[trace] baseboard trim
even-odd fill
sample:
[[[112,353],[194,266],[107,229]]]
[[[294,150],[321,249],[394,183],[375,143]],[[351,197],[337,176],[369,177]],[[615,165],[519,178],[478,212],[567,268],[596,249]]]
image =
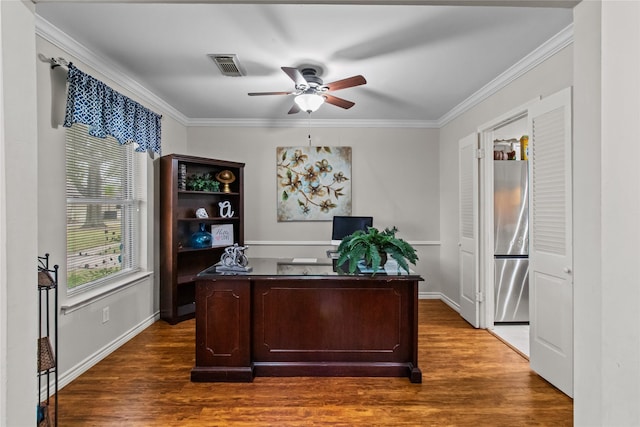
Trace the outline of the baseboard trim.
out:
[[[160,319],[159,312],[156,312],[111,342],[95,353],[85,359],[70,369],[62,373],[59,377],[59,383],[58,388],[61,389],[70,383],[99,362],[151,325]],[[46,383],[42,390],[43,393],[46,393]]]
[[[419,292],[418,297],[420,299],[438,299],[442,301],[454,310],[459,313],[460,312],[460,308],[459,304],[455,302],[441,292]]]
[[[460,305],[456,302],[452,300],[444,294],[440,294],[440,299],[450,307],[457,312],[460,313]]]
[[[418,299],[441,299],[441,293],[437,292],[419,292],[418,297]]]

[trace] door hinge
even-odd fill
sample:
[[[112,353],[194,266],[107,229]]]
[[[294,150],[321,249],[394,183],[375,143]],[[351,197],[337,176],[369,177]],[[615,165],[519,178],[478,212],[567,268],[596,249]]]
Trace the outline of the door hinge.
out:
[[[484,302],[484,293],[482,292],[476,292],[476,302]]]
[[[477,159],[483,159],[485,154],[485,149],[483,148],[479,149],[477,149],[474,154],[474,158]]]

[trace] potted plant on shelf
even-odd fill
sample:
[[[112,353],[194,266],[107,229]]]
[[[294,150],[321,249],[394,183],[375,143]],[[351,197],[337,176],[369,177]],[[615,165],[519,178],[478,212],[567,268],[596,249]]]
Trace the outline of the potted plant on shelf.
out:
[[[391,256],[404,271],[409,272],[408,262],[415,264],[418,259],[415,249],[407,242],[402,239],[395,236],[397,229],[395,226],[390,229],[385,227],[384,231],[380,231],[374,227],[368,227],[367,231],[359,230],[348,236],[343,239],[337,249],[338,255],[337,265],[342,266],[348,261],[349,265],[348,270],[352,275],[356,270],[360,261],[363,261],[366,267],[372,269],[374,275],[387,262],[387,255]]]
[[[187,177],[186,182],[186,187],[188,191],[197,191],[214,192],[218,192],[220,188],[220,183],[214,178],[212,174],[208,173],[205,173],[201,175],[195,174]]]

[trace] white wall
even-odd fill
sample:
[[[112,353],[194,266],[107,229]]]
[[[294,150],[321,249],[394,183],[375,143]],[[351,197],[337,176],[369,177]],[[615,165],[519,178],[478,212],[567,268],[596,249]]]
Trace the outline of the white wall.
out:
[[[155,273],[157,256],[157,203],[154,161],[147,155],[140,152],[139,156],[144,156],[147,170],[147,202],[143,207],[148,217],[147,239],[143,245],[143,262],[152,275],[116,292],[98,298],[88,304],[60,314],[59,364],[60,380],[63,386],[153,321],[159,310],[158,286],[159,278]],[[37,156],[39,167],[38,171],[37,196],[39,201],[37,242],[39,254],[51,253],[51,263],[60,265],[60,306],[66,306],[72,301],[65,294],[66,282],[65,155],[65,129],[57,124],[62,122],[58,110],[64,111],[65,91],[59,85],[64,85],[65,72],[58,68],[51,70],[48,63],[39,61],[33,66],[37,75],[38,105],[38,145]],[[145,102],[115,83],[106,76],[49,42],[38,36],[36,40],[36,53],[49,57],[62,57],[74,63],[78,68],[104,82],[115,89],[145,105]],[[163,115],[162,124],[162,145],[165,150],[183,149],[186,145],[186,129],[167,114],[147,104],[149,108]],[[110,321],[102,324],[102,309],[109,305]]]
[[[33,3],[3,0],[0,4],[0,50],[2,70],[0,86],[2,118],[0,125],[0,141],[2,153],[0,171],[4,176],[0,180],[4,185],[0,190],[3,206],[0,239],[2,243],[0,282],[2,297],[0,301],[1,350],[0,367],[1,395],[0,408],[0,425],[14,426],[35,425],[37,397],[36,389],[37,297],[37,241],[38,227],[36,215],[38,205],[37,194],[38,169],[36,147],[37,136],[36,125],[35,45]]]
[[[458,142],[462,137],[477,131],[477,127],[539,96],[545,96],[572,85],[572,63],[573,51],[572,46],[568,46],[553,56],[476,106],[448,123],[440,129],[440,180],[441,256],[440,260],[442,292],[450,300],[459,303],[458,256],[458,175]]]
[[[640,259],[640,169],[637,164],[640,157],[640,30],[640,2],[616,2],[604,1],[602,5],[601,30],[602,34],[601,115],[602,119],[601,144],[602,172],[601,189],[602,264],[601,305],[602,327],[601,366],[595,366],[596,372],[601,370],[602,392],[601,407],[602,412],[601,425],[640,425],[640,304],[640,271],[637,267]]]
[[[352,202],[354,215],[373,215],[375,227],[382,228],[395,225],[399,228],[398,236],[416,245],[420,260],[415,268],[428,282],[421,284],[421,292],[438,290],[439,224],[439,181],[438,129],[367,128],[320,128],[311,128],[312,145],[352,146]],[[188,132],[188,154],[236,161],[245,163],[245,239],[252,247],[247,251],[248,256],[301,256],[326,257],[331,231],[331,222],[276,222],[276,146],[307,146],[309,130],[304,128],[189,127]],[[264,242],[278,242],[265,247]]]
[[[573,144],[574,260],[574,401],[575,426],[599,425],[602,418],[602,378],[598,369],[602,364],[602,325],[602,312],[600,308],[602,293],[601,259],[602,255],[601,226],[601,149],[601,2],[581,2],[574,10],[574,82],[573,101],[574,123]]]
[[[575,255],[574,270],[575,377],[574,424],[582,426],[640,426],[640,310],[640,271],[636,268],[640,255],[640,172],[637,163],[640,153],[638,138],[640,128],[640,2],[590,1],[579,4],[574,10],[575,33],[574,150],[574,239]]]

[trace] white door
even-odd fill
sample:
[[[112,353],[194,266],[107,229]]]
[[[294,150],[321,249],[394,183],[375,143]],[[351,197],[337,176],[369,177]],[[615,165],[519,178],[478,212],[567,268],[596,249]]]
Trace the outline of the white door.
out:
[[[478,262],[478,159],[478,136],[474,133],[464,138],[459,141],[459,247],[460,313],[463,318],[475,327],[479,327],[479,304],[480,300]]]
[[[529,274],[530,288],[530,365],[533,370],[570,397],[573,393],[573,339],[572,220],[571,143],[572,137],[571,120],[571,88],[567,88],[540,101],[530,107],[528,119],[530,138],[529,152],[530,170],[530,270]]]

